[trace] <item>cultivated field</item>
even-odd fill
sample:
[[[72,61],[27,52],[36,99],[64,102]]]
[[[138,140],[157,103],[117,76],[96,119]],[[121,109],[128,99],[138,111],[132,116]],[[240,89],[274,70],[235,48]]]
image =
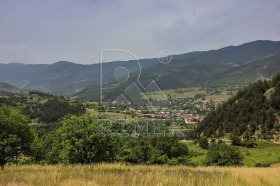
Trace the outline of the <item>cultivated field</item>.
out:
[[[219,167],[200,167],[194,168],[179,166],[151,166],[139,165],[135,166],[118,164],[101,164],[97,165],[84,165],[66,166],[62,165],[50,166],[31,165],[21,166],[7,166],[5,171],[0,172],[0,185],[6,186],[21,185],[68,185],[72,186],[87,185],[167,185],[197,185],[195,186],[203,185],[207,186],[218,185],[235,186],[240,185],[263,186],[267,185],[276,186],[280,185],[280,168],[276,167],[272,168],[252,168],[240,167],[242,168],[227,167],[223,168]]]

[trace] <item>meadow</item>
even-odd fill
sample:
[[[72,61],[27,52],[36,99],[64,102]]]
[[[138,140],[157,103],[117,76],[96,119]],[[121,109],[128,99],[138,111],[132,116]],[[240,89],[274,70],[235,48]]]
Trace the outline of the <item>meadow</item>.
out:
[[[234,167],[196,167],[196,168],[180,166],[155,166],[139,165],[109,164],[100,164],[96,165],[71,165],[73,166],[57,165],[52,166],[50,165],[28,165],[14,166],[16,165],[7,166],[5,170],[0,172],[0,185],[6,186],[25,185],[63,185],[68,185],[72,186],[87,185],[138,185],[185,185],[208,186],[221,185],[234,186],[238,185],[261,186],[267,185],[276,186],[280,185],[280,167],[264,168]]]
[[[241,153],[244,157],[243,164],[248,167],[253,167],[257,164],[267,164],[272,166],[275,165],[280,162],[280,144],[272,143],[274,142],[262,141],[258,141],[257,143],[256,141],[256,145],[254,148],[238,147]],[[199,165],[199,166],[203,165],[203,162],[206,157],[207,150],[206,149],[202,149],[198,144],[194,144],[193,142],[186,142],[190,151],[195,152],[196,156],[191,157],[191,163],[192,161],[195,165]]]
[[[201,94],[205,94],[205,96],[203,96],[207,102],[208,101],[212,100],[219,101],[225,101],[238,91],[241,88],[237,85],[218,85],[216,86],[211,88],[195,87],[182,88],[178,89],[163,90],[163,92],[166,96],[168,95],[172,97],[172,99],[179,99],[192,98],[196,96],[194,95]],[[155,99],[159,98],[155,96],[158,94],[154,93],[155,94],[149,97],[151,97]],[[197,99],[197,101],[202,101],[201,97],[200,99]],[[214,92],[217,91],[219,92]],[[207,90],[208,88],[208,92]]]

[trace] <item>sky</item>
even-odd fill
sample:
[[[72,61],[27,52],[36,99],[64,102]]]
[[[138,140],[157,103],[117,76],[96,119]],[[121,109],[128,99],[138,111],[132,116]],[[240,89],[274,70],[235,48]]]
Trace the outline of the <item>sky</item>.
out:
[[[108,49],[103,55],[103,61],[130,60],[130,56],[122,52],[110,52],[111,49],[121,49],[134,54],[138,58],[156,58],[161,50],[167,50],[172,54],[176,54],[222,48],[231,45],[237,45],[256,40],[267,40],[280,41],[280,0],[235,0],[231,1],[227,0],[138,0],[33,0],[0,0],[0,63],[8,63],[15,62],[29,64],[48,64],[60,61],[69,61],[82,64],[98,63],[100,59],[100,49]]]

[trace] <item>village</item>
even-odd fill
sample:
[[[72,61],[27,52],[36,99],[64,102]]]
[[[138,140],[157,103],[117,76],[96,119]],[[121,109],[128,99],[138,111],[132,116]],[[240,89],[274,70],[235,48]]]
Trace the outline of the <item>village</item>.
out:
[[[159,107],[147,108],[149,107],[131,105],[123,107],[110,106],[107,112],[116,112],[120,113],[141,119],[162,119],[172,121],[173,125],[176,125],[176,122],[192,125],[196,125],[205,118],[205,115],[213,109],[217,108],[222,102],[220,101],[206,100],[208,101],[197,101],[192,98],[187,98],[185,99],[175,100],[173,105],[165,107]]]

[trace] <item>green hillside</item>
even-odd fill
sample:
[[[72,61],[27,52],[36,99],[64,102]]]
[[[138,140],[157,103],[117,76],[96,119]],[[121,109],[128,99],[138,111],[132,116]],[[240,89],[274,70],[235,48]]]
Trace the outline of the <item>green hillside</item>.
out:
[[[7,83],[4,83],[0,82],[0,96],[13,95],[18,95],[26,93],[22,90],[14,86]]]
[[[280,123],[279,119],[280,115],[280,74],[278,74],[270,81],[263,81],[261,80],[252,84],[240,91],[233,97],[216,109],[209,113],[206,117],[198,126],[195,132],[197,136],[216,137],[221,137],[228,133],[235,135],[246,137],[251,137],[259,139],[279,139]]]
[[[266,79],[270,78],[278,72],[279,72],[280,68],[280,53],[270,56],[268,56],[250,63],[240,66],[234,68],[223,72],[217,75],[218,77],[216,81],[220,83],[237,83],[244,84],[255,81],[258,79]]]
[[[222,83],[227,84],[247,84],[260,78],[269,78],[274,75],[280,70],[279,55],[274,53],[279,53],[279,42],[265,41],[255,41],[238,46],[231,46],[216,50],[212,50],[203,52],[194,52],[172,56],[172,61],[167,64],[155,64],[146,68],[142,68],[139,80],[142,86],[144,87],[138,86],[144,93],[146,87],[154,80],[161,90],[165,90],[201,86],[217,85]],[[139,75],[139,71],[131,73],[127,82],[121,83],[114,81],[102,84],[103,88],[103,101],[111,101],[117,98],[128,87],[134,82],[137,82]],[[100,100],[100,87],[88,86],[72,95],[84,99]]]
[[[99,100],[101,76],[102,75],[102,84],[109,88],[107,92],[110,96],[106,96],[108,101],[113,97],[119,95],[119,92],[123,92],[124,88],[134,81],[140,76],[140,81],[146,88],[152,81],[156,81],[157,85],[162,89],[167,89],[184,88],[190,86],[200,86],[203,84],[211,82],[215,79],[217,74],[221,74],[230,70],[239,65],[243,65],[264,57],[273,55],[280,52],[280,42],[268,41],[254,41],[237,46],[231,46],[215,50],[186,53],[172,56],[172,61],[167,64],[160,63],[157,58],[149,59],[139,59],[140,65],[136,60],[107,62],[102,63],[102,73],[101,72],[101,64],[96,63],[88,65],[77,64],[72,62],[62,61],[52,64],[47,64],[27,65],[18,63],[4,64],[0,64],[0,81],[11,84],[23,89],[32,90],[37,90],[58,95],[63,95],[68,97],[77,96],[83,99],[90,99]],[[128,70],[130,79],[126,84],[119,85],[115,81],[115,69],[122,66]],[[277,65],[274,69],[278,69]]]

